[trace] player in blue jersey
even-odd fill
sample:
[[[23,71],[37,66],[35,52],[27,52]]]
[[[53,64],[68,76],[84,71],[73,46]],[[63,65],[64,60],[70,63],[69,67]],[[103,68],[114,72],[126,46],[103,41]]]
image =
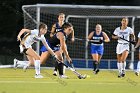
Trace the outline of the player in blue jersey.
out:
[[[66,57],[67,60],[69,60],[67,61],[71,63],[72,62],[70,57],[69,56],[67,49],[66,40],[68,35],[70,35],[73,31],[73,27],[71,23],[67,22],[66,22],[62,25],[62,29],[59,31],[58,31],[47,41],[49,45],[55,53],[57,56],[57,58],[63,62],[63,58],[62,53],[63,55],[63,52]],[[43,46],[41,48],[42,55],[41,53],[41,62],[46,62],[46,61],[48,58],[50,54],[47,49]],[[59,63],[60,64],[57,64],[60,78],[67,78],[67,76],[63,74],[63,64]]]
[[[50,37],[51,37],[57,32],[63,29],[61,28],[62,26],[65,22],[65,14],[63,13],[59,13],[58,16],[58,22],[57,22],[54,24],[53,25],[51,30]],[[55,76],[57,76],[57,71],[58,67],[57,64],[55,64],[55,68],[53,74]],[[71,41],[74,42],[74,31],[72,31],[71,36]],[[61,52],[63,52],[62,50]],[[44,60],[44,62],[45,62],[45,61]]]
[[[104,50],[104,42],[109,42],[110,40],[106,33],[102,31],[102,26],[99,24],[97,24],[95,30],[96,31],[93,31],[89,34],[88,39],[93,41],[91,44],[91,53],[93,60],[93,70],[96,75],[99,71],[99,67],[100,61],[102,57]]]

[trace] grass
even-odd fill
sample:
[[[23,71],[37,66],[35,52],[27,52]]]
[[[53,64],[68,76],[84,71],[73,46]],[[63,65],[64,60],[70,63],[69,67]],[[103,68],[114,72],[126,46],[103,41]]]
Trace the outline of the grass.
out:
[[[46,69],[42,69],[41,72],[44,77],[43,79],[35,79],[34,77],[34,73],[35,73],[34,69],[28,69],[27,72],[23,72],[23,71],[24,70],[20,69],[15,70],[11,68],[7,68],[3,69],[0,69],[0,93],[131,93],[136,92],[134,93],[139,93],[140,89],[140,76],[135,76],[134,73],[135,72],[129,71],[126,72],[126,77],[122,78],[117,78],[117,71],[109,70],[105,70],[107,71],[102,70],[98,75],[94,75],[91,70],[79,70],[77,71],[83,74],[87,74],[90,75],[90,78],[82,79],[78,79],[71,71],[67,70],[66,69],[66,73],[69,77],[69,79],[59,79],[59,78],[52,75],[52,69],[50,70]]]

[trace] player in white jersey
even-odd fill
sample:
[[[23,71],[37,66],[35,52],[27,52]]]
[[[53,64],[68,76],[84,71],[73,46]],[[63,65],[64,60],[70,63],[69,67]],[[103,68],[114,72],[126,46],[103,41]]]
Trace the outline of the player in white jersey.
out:
[[[131,37],[132,38],[130,39],[135,40],[135,37],[133,29],[127,26],[128,24],[128,18],[124,17],[124,19],[123,17],[121,23],[122,25],[121,26],[116,28],[114,32],[114,35],[112,35],[113,40],[114,39],[118,39],[118,43],[116,49],[117,57],[117,61],[118,61],[117,65],[119,72],[119,73],[118,77],[121,78],[119,77],[124,77],[125,75],[126,60],[127,57],[129,53],[129,43],[127,41],[120,39],[120,37],[125,39],[128,40],[129,40],[130,35]]]
[[[135,73],[138,77],[139,76],[140,70],[140,47],[139,50],[139,60],[137,64],[137,68]],[[136,50],[140,45],[140,33],[139,31],[138,37],[138,41],[135,47]]]
[[[48,50],[52,56],[56,58],[54,53],[51,48],[50,48],[46,42],[46,40],[44,36],[45,33],[46,35],[47,29],[47,25],[42,23],[39,25],[39,30],[37,29],[32,30],[26,29],[22,29],[19,33],[17,37],[18,41],[20,41],[20,53],[22,53],[26,54],[27,58],[28,58],[29,62],[34,62],[35,70],[35,74],[36,72],[35,78],[43,78],[43,77],[40,73],[40,57],[32,48],[32,44],[35,42],[42,41],[42,42],[44,45]],[[25,32],[27,33],[23,38],[21,41],[21,34],[22,36]],[[13,65],[16,67],[15,65],[19,64],[18,63]]]

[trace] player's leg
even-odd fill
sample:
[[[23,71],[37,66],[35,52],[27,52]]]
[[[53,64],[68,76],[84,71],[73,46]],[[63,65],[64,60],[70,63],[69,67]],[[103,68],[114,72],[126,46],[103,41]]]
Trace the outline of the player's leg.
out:
[[[123,76],[121,76],[122,74],[122,65],[121,58],[122,54],[117,54],[117,65],[119,73],[118,78],[119,76],[119,78]]]
[[[93,64],[93,70],[96,75],[96,73],[98,65],[98,54],[92,54]]]
[[[123,52],[121,57],[122,67],[122,77],[126,76],[125,75],[125,71],[126,63],[126,59],[129,53],[127,50]]]
[[[28,48],[26,52],[25,51],[26,54],[36,60],[34,62],[35,70],[35,74],[36,72],[35,78],[43,78],[42,74],[41,76],[40,73],[40,57],[32,48]]]
[[[140,50],[139,53],[139,60],[137,64],[137,68],[135,73],[138,77],[139,76],[140,70]]]
[[[64,68],[63,70],[64,66],[62,63],[58,63],[58,67],[59,75],[60,78],[69,78],[65,75],[64,74]],[[56,51],[55,53],[57,56],[59,60],[63,62],[63,57],[61,52],[60,51]]]
[[[49,57],[50,57],[50,53],[47,51],[43,52],[41,54],[40,60],[41,64],[45,64]]]

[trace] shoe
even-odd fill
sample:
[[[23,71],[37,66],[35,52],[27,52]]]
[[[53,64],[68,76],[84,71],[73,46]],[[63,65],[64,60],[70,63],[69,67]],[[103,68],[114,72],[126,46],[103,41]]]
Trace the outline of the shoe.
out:
[[[55,76],[57,76],[57,71],[54,71],[53,74]]]
[[[122,75],[120,76],[125,77],[125,72],[126,71],[122,70]]]
[[[28,67],[27,65],[23,67],[23,71],[26,72],[26,70],[27,70],[29,66]]]
[[[42,78],[44,77],[40,74],[37,75],[36,73],[35,78]]]
[[[14,69],[16,69],[18,65],[17,63],[18,61],[15,57],[14,62],[14,66],[13,64]]]
[[[122,77],[122,73],[119,73],[118,78],[121,78]]]
[[[135,75],[138,76],[139,76],[139,72],[135,72]]]
[[[94,71],[94,74],[99,74],[97,73],[101,70],[97,69]]]
[[[64,75],[59,75],[59,78],[68,79],[68,76]]]

